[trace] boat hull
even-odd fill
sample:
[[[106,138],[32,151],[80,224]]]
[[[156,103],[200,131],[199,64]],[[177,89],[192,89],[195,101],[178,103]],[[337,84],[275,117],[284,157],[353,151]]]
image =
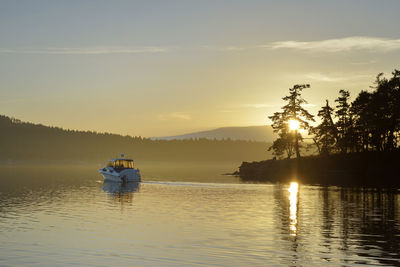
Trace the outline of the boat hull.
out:
[[[104,181],[115,182],[121,183],[128,182],[141,182],[141,178],[140,171],[137,169],[126,169],[119,172],[117,172],[114,170],[110,168],[104,168],[99,170],[99,173],[103,175],[104,179]]]

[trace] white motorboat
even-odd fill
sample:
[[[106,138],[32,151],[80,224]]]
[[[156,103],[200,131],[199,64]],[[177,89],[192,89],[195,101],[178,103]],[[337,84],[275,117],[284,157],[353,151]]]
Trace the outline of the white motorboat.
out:
[[[114,158],[109,161],[106,167],[99,169],[99,173],[103,175],[105,181],[118,182],[123,182],[121,183],[130,182],[141,182],[141,175],[139,169],[134,169],[134,160],[125,158],[123,153],[120,158]]]

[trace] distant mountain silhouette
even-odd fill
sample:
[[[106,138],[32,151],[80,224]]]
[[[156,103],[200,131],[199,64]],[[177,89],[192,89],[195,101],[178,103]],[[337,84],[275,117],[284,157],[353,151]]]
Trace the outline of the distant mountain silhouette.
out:
[[[246,127],[224,127],[211,130],[190,133],[181,135],[174,136],[158,137],[154,137],[150,139],[157,140],[172,140],[193,139],[197,139],[201,138],[223,140],[223,139],[240,140],[254,141],[267,142],[272,142],[276,138],[271,126],[250,126]]]

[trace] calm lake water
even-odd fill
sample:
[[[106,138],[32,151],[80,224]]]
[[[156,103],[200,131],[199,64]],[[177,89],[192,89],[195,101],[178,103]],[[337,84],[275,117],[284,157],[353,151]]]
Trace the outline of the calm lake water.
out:
[[[261,184],[241,184],[238,178],[218,175],[225,171],[227,166],[196,167],[195,164],[184,170],[170,166],[158,167],[143,173],[145,182],[138,184],[128,184],[124,186],[111,183],[103,183],[96,166],[58,166],[26,167],[8,166],[0,168],[0,266],[21,265],[54,266],[61,265],[128,266],[226,266],[308,265],[355,266],[362,264],[400,266],[400,199],[397,191],[312,186],[292,184],[273,185]]]

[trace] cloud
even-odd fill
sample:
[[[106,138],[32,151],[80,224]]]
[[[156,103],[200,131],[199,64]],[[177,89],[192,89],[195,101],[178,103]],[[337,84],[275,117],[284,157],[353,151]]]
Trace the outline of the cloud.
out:
[[[334,83],[337,82],[357,82],[361,80],[369,79],[374,76],[374,74],[362,73],[344,73],[326,74],[318,72],[313,72],[309,73],[304,73],[292,74],[292,73],[284,75],[285,78],[291,80],[297,80],[313,82],[313,81],[318,82]]]
[[[353,62],[352,62],[349,64],[356,65],[368,65],[373,64],[377,62],[377,60],[371,60],[367,61]]]
[[[264,48],[277,49],[292,49],[306,51],[331,52],[340,52],[356,50],[363,50],[386,51],[400,50],[400,39],[392,39],[372,37],[353,36],[344,38],[322,40],[318,41],[280,41],[265,45]]]
[[[260,103],[256,103],[254,104],[243,104],[239,107],[248,108],[255,108],[257,109],[262,108],[277,107],[280,105],[276,104]]]
[[[262,104],[244,104],[239,107],[244,108],[254,108],[258,109],[263,108],[274,108],[281,107],[284,105],[282,104],[266,104],[260,103]],[[317,105],[308,103],[301,106],[306,107],[314,107]]]
[[[186,113],[176,112],[170,112],[172,113],[160,114],[158,115],[158,119],[163,121],[170,120],[190,120],[192,119],[191,116]]]
[[[304,76],[304,77],[311,80],[327,82],[336,82],[344,80],[344,78],[340,77],[335,77],[329,76],[319,73],[309,73]]]
[[[357,50],[388,51],[400,50],[400,39],[393,39],[373,37],[354,36],[351,37],[313,41],[295,41],[293,40],[272,42],[264,45],[251,45],[243,46],[234,44],[225,46],[211,45],[206,45],[190,47],[145,46],[106,46],[84,47],[56,47],[34,48],[30,47],[10,48],[0,48],[0,54],[36,54],[59,55],[95,55],[118,54],[133,54],[156,53],[161,53],[171,51],[171,49],[177,50],[181,49],[198,50],[205,50],[225,52],[236,52],[266,49],[276,50],[277,49],[291,49],[312,52],[340,52]],[[370,64],[376,61],[370,62],[362,62],[358,64]]]
[[[203,49],[211,51],[230,52],[235,52],[247,50],[254,48],[256,48],[257,47],[239,46],[235,45],[223,46],[207,45],[203,45],[198,48]]]
[[[0,54],[36,54],[59,55],[95,55],[118,54],[132,54],[155,53],[168,52],[170,49],[166,47],[149,46],[139,47],[128,47],[112,46],[110,47],[83,47],[77,48],[65,47],[59,48],[55,47],[41,48],[24,48],[10,49],[0,48]]]

